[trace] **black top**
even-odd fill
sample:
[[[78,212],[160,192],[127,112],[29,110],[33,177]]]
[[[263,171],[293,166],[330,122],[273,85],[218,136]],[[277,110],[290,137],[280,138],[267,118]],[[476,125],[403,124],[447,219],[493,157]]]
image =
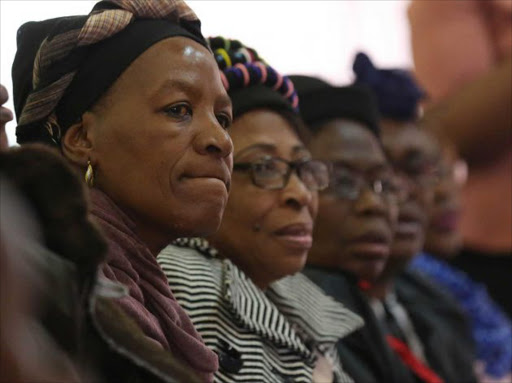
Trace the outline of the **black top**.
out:
[[[389,347],[384,337],[384,331],[364,295],[358,287],[356,278],[350,274],[318,267],[307,266],[303,273],[322,288],[326,294],[331,295],[363,318],[366,326],[342,339],[338,345],[338,351],[341,362],[345,369],[357,383],[378,383],[382,382],[411,383],[418,381]]]
[[[512,317],[512,299],[510,295],[512,291],[512,251],[507,253],[487,253],[465,248],[460,253],[452,262],[452,265],[466,272],[474,280],[486,284],[489,293],[495,302],[497,302],[506,312],[511,319]]]
[[[473,371],[473,364],[476,358],[471,335],[467,321],[455,301],[417,273],[405,271],[396,279],[395,290],[398,300],[405,308],[423,345],[426,358],[431,368],[446,382],[468,383],[476,381]]]

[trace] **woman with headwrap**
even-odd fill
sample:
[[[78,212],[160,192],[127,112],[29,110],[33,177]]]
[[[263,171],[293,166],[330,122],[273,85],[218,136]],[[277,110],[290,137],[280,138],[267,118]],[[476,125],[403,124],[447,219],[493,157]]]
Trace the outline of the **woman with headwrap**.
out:
[[[376,95],[381,116],[381,135],[384,150],[404,189],[404,195],[398,205],[399,212],[389,259],[383,271],[366,292],[369,297],[375,313],[387,331],[388,342],[395,352],[423,382],[474,382],[473,366],[475,359],[472,341],[466,318],[452,297],[437,288],[419,274],[406,270],[409,263],[423,248],[428,221],[427,212],[433,201],[433,186],[437,181],[440,153],[439,144],[432,136],[418,127],[419,101],[424,95],[408,71],[396,69],[377,69],[366,54],[359,53],[354,60],[354,71],[356,75],[356,83],[369,86]]]
[[[38,141],[59,147],[63,154],[85,178],[89,187],[93,215],[108,240],[109,249],[102,273],[109,281],[125,285],[126,293],[117,301],[122,310],[134,319],[154,348],[170,351],[206,381],[211,381],[218,365],[216,355],[204,345],[188,316],[176,301],[156,260],[159,251],[177,237],[210,234],[218,228],[227,199],[232,165],[232,143],[226,131],[231,122],[231,102],[223,87],[215,61],[200,31],[200,22],[184,2],[175,0],[153,2],[141,1],[113,0],[99,2],[88,16],[68,17],[24,24],[18,32],[18,50],[13,67],[15,109],[18,116],[17,138],[19,143]]]
[[[330,162],[332,167],[329,187],[319,193],[319,209],[314,232],[314,239],[304,274],[322,288],[325,293],[335,298],[364,319],[365,325],[339,342],[338,347],[339,356],[343,366],[356,382],[372,383],[383,382],[397,382],[404,383],[417,381],[414,376],[388,346],[380,324],[372,310],[364,291],[382,272],[389,256],[397,217],[397,202],[401,195],[390,164],[385,155],[380,142],[380,128],[377,102],[369,89],[355,85],[335,87],[316,77],[297,75],[290,76],[299,95],[301,115],[311,133],[307,146],[314,158]]]
[[[235,40],[212,38],[210,42],[222,74],[223,82],[233,102],[234,122],[230,131],[235,147],[235,159],[232,189],[219,232],[208,239],[181,239],[161,253],[158,259],[178,300],[187,311],[207,344],[218,353],[220,367],[216,377],[217,382],[349,382],[353,380],[341,369],[335,347],[337,341],[361,326],[362,322],[359,317],[322,293],[320,289],[298,272],[303,268],[312,240],[313,221],[317,210],[317,192],[328,185],[328,168],[323,162],[313,160],[301,140],[301,123],[297,111],[298,99],[292,82],[261,60],[256,52]]]

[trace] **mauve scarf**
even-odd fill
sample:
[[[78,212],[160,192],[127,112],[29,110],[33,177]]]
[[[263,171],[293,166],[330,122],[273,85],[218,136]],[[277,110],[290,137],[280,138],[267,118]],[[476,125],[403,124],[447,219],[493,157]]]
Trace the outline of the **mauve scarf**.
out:
[[[135,319],[145,334],[184,361],[207,382],[213,382],[213,374],[218,368],[218,362],[217,355],[208,348],[204,344],[185,311],[181,308],[171,292],[168,282],[155,257],[135,233],[135,223],[104,193],[96,189],[91,189],[91,211],[101,228],[108,242],[109,248],[106,263],[103,268],[104,275],[109,279],[126,285],[129,289],[129,296],[121,298],[118,302],[128,315]]]

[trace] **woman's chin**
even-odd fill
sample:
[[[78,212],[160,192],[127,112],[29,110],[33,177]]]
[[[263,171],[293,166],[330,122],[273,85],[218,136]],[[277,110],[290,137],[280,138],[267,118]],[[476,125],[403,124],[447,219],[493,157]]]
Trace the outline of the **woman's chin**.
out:
[[[207,237],[216,233],[220,226],[224,210],[213,206],[209,211],[207,209],[203,210],[199,209],[198,215],[192,212],[176,226],[182,237]]]

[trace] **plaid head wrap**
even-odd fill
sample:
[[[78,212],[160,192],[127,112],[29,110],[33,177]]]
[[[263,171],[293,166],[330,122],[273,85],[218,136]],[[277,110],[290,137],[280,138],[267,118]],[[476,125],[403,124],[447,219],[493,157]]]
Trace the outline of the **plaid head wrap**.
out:
[[[38,141],[60,146],[60,140],[66,129],[80,118],[105,92],[137,57],[154,44],[168,37],[179,36],[188,37],[207,47],[200,30],[200,22],[192,10],[181,0],[104,0],[97,3],[89,15],[66,17],[24,24],[18,31],[18,49],[12,70],[14,89],[15,110],[18,118],[17,139],[19,143]]]

